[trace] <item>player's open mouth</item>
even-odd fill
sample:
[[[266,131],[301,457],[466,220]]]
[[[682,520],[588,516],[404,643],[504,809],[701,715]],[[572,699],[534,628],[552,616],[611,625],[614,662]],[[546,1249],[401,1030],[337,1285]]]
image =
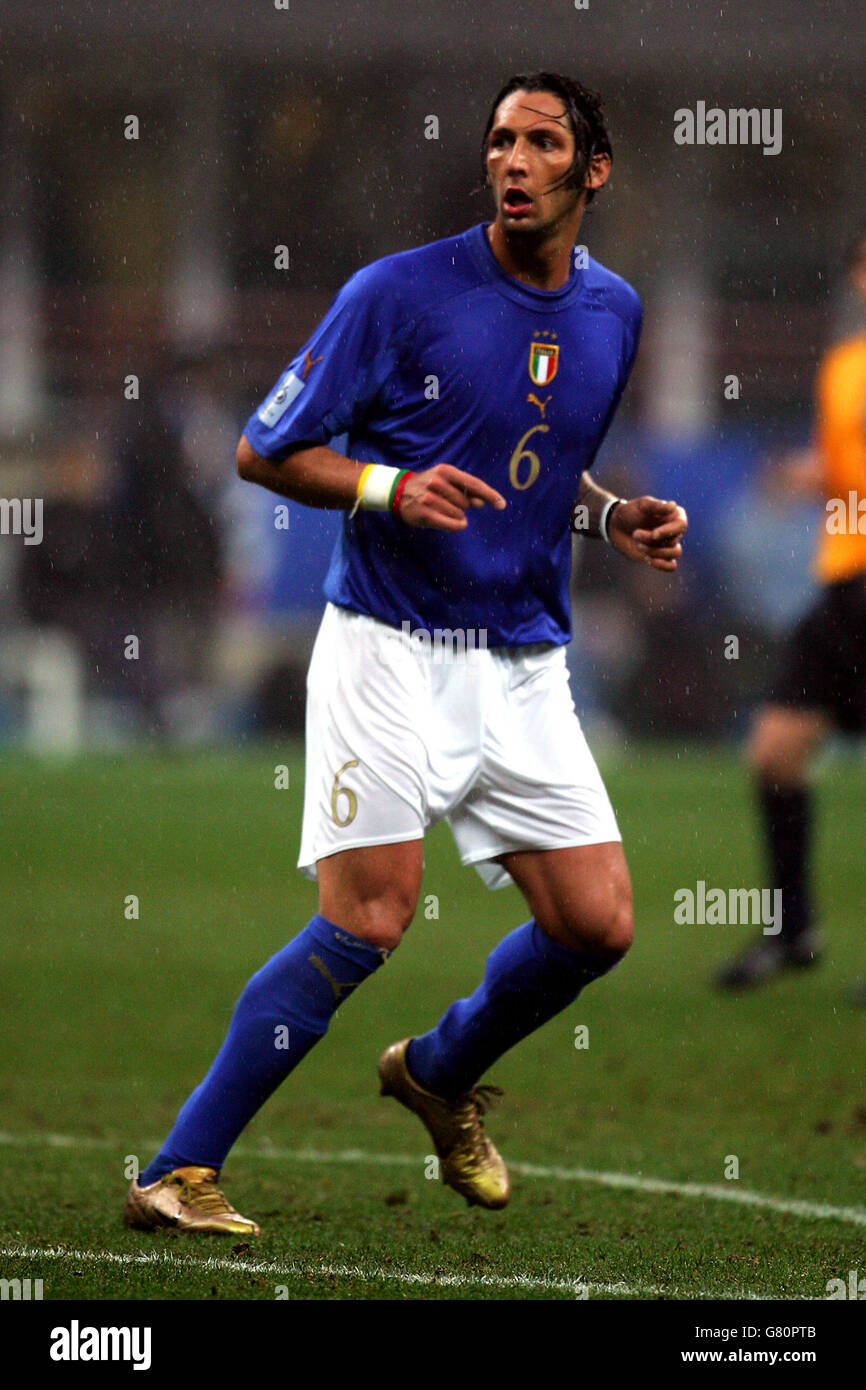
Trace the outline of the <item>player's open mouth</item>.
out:
[[[532,206],[532,199],[520,188],[512,186],[506,189],[503,200],[504,210],[513,215],[519,215],[527,213]]]

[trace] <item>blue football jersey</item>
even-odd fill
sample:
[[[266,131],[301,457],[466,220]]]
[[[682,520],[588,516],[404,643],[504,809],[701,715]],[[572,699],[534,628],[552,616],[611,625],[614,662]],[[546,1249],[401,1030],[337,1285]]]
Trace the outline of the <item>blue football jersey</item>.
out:
[[[245,427],[246,438],[260,456],[279,461],[296,447],[330,443],[347,435],[346,454],[359,461],[422,470],[444,461],[486,481],[507,499],[506,510],[469,509],[467,530],[457,533],[411,527],[387,513],[360,510],[344,519],[323,589],[330,601],[399,627],[485,630],[488,647],[567,642],[571,636],[568,594],[571,554],[570,517],[582,472],[590,467],[613,417],[636,355],[642,316],[638,294],[622,279],[581,252],[573,258],[569,281],[554,292],[529,287],[503,272],[490,247],[485,222],[461,234],[382,259],[358,271],[341,290],[321,324]]]

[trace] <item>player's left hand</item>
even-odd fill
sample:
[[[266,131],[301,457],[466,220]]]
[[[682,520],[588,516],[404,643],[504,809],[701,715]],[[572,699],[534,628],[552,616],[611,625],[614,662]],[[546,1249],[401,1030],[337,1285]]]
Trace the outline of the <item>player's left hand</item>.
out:
[[[648,496],[644,496],[623,502],[612,511],[608,531],[612,545],[633,560],[645,562],[657,569],[669,571],[675,570],[682,551],[680,540],[687,529],[688,522],[685,510],[673,501],[664,501]]]

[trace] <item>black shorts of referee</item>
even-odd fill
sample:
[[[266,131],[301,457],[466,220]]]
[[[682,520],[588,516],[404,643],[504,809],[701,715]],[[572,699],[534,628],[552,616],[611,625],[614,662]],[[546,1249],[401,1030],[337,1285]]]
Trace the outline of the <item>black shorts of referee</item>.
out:
[[[855,734],[866,733],[866,573],[853,578],[825,585],[815,603],[799,622],[784,643],[779,656],[774,678],[764,696],[764,703],[804,709],[816,709],[826,713],[841,732]]]

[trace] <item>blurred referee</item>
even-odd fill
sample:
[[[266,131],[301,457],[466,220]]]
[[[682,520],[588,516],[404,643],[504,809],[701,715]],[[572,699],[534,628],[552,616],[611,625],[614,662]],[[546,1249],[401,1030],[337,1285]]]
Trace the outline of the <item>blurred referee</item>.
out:
[[[815,557],[815,573],[822,586],[818,600],[792,632],[782,650],[773,683],[757,717],[747,754],[756,782],[773,883],[782,893],[782,930],[777,936],[763,936],[718,972],[715,984],[724,989],[752,988],[785,970],[811,966],[819,960],[824,946],[815,928],[811,879],[813,852],[813,795],[807,779],[815,755],[832,732],[856,735],[866,733],[866,226],[850,247],[845,271],[857,302],[857,326],[824,356],[817,379],[818,444],[814,481],[826,501],[825,521]],[[866,982],[856,986],[851,998],[866,1005]]]

